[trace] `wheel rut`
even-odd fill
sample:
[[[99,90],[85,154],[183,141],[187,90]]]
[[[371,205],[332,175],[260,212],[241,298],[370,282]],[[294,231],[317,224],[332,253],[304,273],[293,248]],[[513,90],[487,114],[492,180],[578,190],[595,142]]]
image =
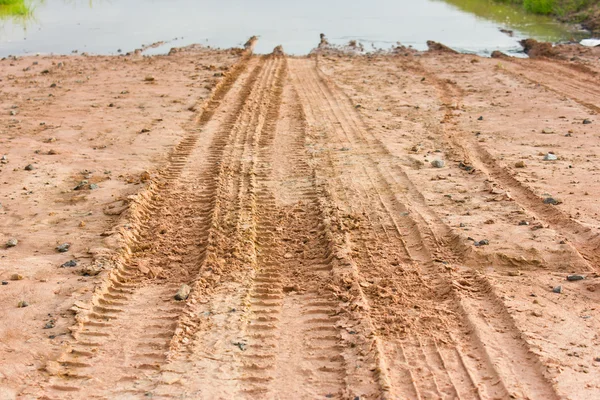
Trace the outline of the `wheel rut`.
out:
[[[581,256],[584,263],[586,263],[590,271],[598,270],[600,263],[600,257],[598,251],[600,247],[600,234],[594,233],[592,229],[571,218],[555,206],[547,204],[528,187],[517,179],[506,169],[497,163],[496,159],[472,137],[468,137],[464,132],[454,130],[446,133],[449,142],[460,149],[466,164],[475,166],[489,176],[491,182],[495,181],[510,192],[512,196],[524,210],[568,238],[575,253]],[[445,120],[450,121],[454,118],[450,104],[460,104],[462,95],[459,91],[451,89],[448,84],[423,67],[420,63],[408,67],[423,73],[432,82],[438,91],[440,97],[447,110]],[[515,61],[516,65],[521,65]]]
[[[221,83],[194,122],[195,126],[172,152],[162,178],[132,201],[126,219],[118,231],[123,238],[123,255],[110,261],[114,265],[89,304],[77,304],[77,325],[72,329],[73,339],[58,359],[48,363],[48,393],[63,398],[97,397],[218,398],[274,399],[279,398],[425,399],[558,398],[554,388],[491,284],[478,273],[455,273],[465,250],[450,227],[429,207],[419,189],[342,92],[320,69],[315,58],[287,58],[278,48],[272,54],[258,57],[247,55]],[[491,177],[513,184],[476,148]],[[185,302],[172,298],[184,283],[192,289]]]
[[[226,107],[244,102],[244,87],[250,85],[263,64],[246,54],[215,90],[196,121],[197,128],[175,147],[163,172],[162,180],[156,182],[132,201],[120,233],[124,249],[121,255],[113,259],[96,261],[110,263],[114,266],[93,296],[90,304],[76,304],[77,325],[72,328],[73,339],[57,360],[48,362],[47,370],[52,374],[48,387],[49,392],[65,393],[92,390],[95,396],[127,392],[134,382],[157,371],[166,362],[170,343],[185,303],[174,301],[174,295],[182,284],[187,283],[198,273],[210,241],[210,231],[204,228],[209,225],[216,206],[214,195],[218,173],[213,158],[207,159],[196,155],[206,143],[211,135],[200,135],[212,122],[212,118],[224,99],[232,99]],[[212,155],[218,159],[220,153],[215,150]],[[246,68],[254,69],[250,74]]]
[[[380,378],[380,389],[388,398],[471,398],[504,397],[521,392],[522,383],[515,372],[495,366],[485,344],[479,345],[463,327],[467,320],[467,312],[460,302],[462,295],[453,289],[453,278],[447,266],[450,262],[461,260],[460,249],[453,249],[452,232],[427,206],[414,186],[362,121],[347,99],[323,77],[312,60],[294,60],[292,71],[310,124],[322,133],[324,179],[330,185],[334,203],[340,207],[340,218],[348,220],[344,239],[350,262],[355,264],[354,278],[358,295],[368,304],[362,317],[372,321],[380,366],[385,368]],[[524,391],[530,396],[542,393],[549,398],[557,398],[552,386],[545,378],[539,365],[526,354],[515,352],[514,356],[528,365],[535,375]],[[474,302],[480,307],[490,304],[502,305],[483,292]],[[510,322],[510,315],[505,313],[501,322],[485,319],[486,323],[499,327]],[[485,341],[501,341],[505,339],[490,332]],[[384,229],[383,220],[399,228],[395,230]],[[456,329],[462,334],[452,338],[445,333]],[[467,361],[468,357],[481,360],[476,366]],[[513,323],[511,327],[512,335],[521,336]],[[379,199],[381,206],[375,208],[372,198]]]

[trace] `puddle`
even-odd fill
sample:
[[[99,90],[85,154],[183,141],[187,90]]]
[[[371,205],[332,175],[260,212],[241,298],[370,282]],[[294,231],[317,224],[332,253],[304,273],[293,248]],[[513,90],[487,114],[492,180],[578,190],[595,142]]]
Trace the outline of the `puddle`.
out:
[[[74,50],[98,54],[118,54],[119,49],[125,52],[156,42],[165,41],[164,45],[148,49],[144,54],[164,54],[172,47],[196,43],[220,47],[241,46],[252,34],[260,37],[256,52],[267,53],[280,43],[289,54],[307,54],[318,42],[320,33],[326,33],[331,43],[341,44],[353,40],[361,41],[367,50],[374,47],[387,49],[399,42],[424,50],[426,40],[435,40],[461,51],[485,54],[498,50],[510,53],[520,51],[518,40],[525,37],[533,37],[543,40],[559,41],[577,36],[565,26],[552,22],[551,18],[528,15],[517,8],[485,0],[378,0],[364,1],[332,0],[326,1],[306,0],[295,2],[276,0],[231,0],[226,2],[214,0],[35,0],[9,0],[15,2],[13,12],[7,12],[6,5],[0,7],[0,56],[37,53],[69,54]],[[499,31],[499,27],[514,30],[514,38]]]

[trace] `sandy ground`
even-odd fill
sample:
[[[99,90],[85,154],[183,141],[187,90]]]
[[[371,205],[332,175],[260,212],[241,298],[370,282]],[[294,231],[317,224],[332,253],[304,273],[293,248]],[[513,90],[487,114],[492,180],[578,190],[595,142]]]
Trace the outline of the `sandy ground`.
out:
[[[194,46],[161,57],[120,56],[27,57],[0,61],[1,96],[0,175],[0,241],[19,240],[0,252],[0,356],[0,399],[160,398],[219,399],[243,398],[436,399],[595,399],[600,397],[600,325],[597,307],[600,294],[600,128],[600,50],[563,45],[553,59],[484,58],[441,51],[417,52],[402,47],[389,54],[358,55],[325,47],[308,58],[290,58],[277,49],[269,56],[254,56],[248,49],[218,51]],[[67,242],[70,246],[65,253],[56,248]]]

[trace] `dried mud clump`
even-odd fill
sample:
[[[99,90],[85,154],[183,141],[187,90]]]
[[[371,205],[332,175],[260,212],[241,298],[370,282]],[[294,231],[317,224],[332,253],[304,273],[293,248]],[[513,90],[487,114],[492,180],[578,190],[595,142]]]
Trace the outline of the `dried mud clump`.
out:
[[[496,50],[491,53],[491,58],[496,58],[500,59],[503,58],[507,58],[508,56],[501,52]]]
[[[272,53],[273,55],[284,56],[285,54],[285,53],[283,49],[282,45],[279,45],[274,48]]]
[[[427,41],[427,44],[429,51],[433,51],[442,52],[453,54],[458,54],[458,52],[454,50],[449,47],[437,42],[433,41]]]
[[[321,33],[320,36],[320,42],[318,46],[320,48],[325,47],[329,45],[329,43],[324,33]]]
[[[526,39],[519,42],[523,47],[526,54],[531,58],[547,57],[548,58],[556,58],[558,55],[557,51],[553,48],[552,44],[548,42],[539,42],[534,39]]]

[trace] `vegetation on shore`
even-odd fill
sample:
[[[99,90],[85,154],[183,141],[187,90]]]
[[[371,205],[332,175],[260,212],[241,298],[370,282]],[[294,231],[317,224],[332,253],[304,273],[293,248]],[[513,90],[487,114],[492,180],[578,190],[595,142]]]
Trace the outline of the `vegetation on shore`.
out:
[[[537,14],[552,15],[565,22],[580,23],[589,30],[598,32],[600,29],[600,5],[598,0],[494,0],[498,2],[509,3],[520,5],[527,11]]]
[[[31,11],[30,7],[25,3],[25,0],[0,0],[0,18],[4,18],[15,17],[17,18],[22,17],[26,17],[30,15]]]

